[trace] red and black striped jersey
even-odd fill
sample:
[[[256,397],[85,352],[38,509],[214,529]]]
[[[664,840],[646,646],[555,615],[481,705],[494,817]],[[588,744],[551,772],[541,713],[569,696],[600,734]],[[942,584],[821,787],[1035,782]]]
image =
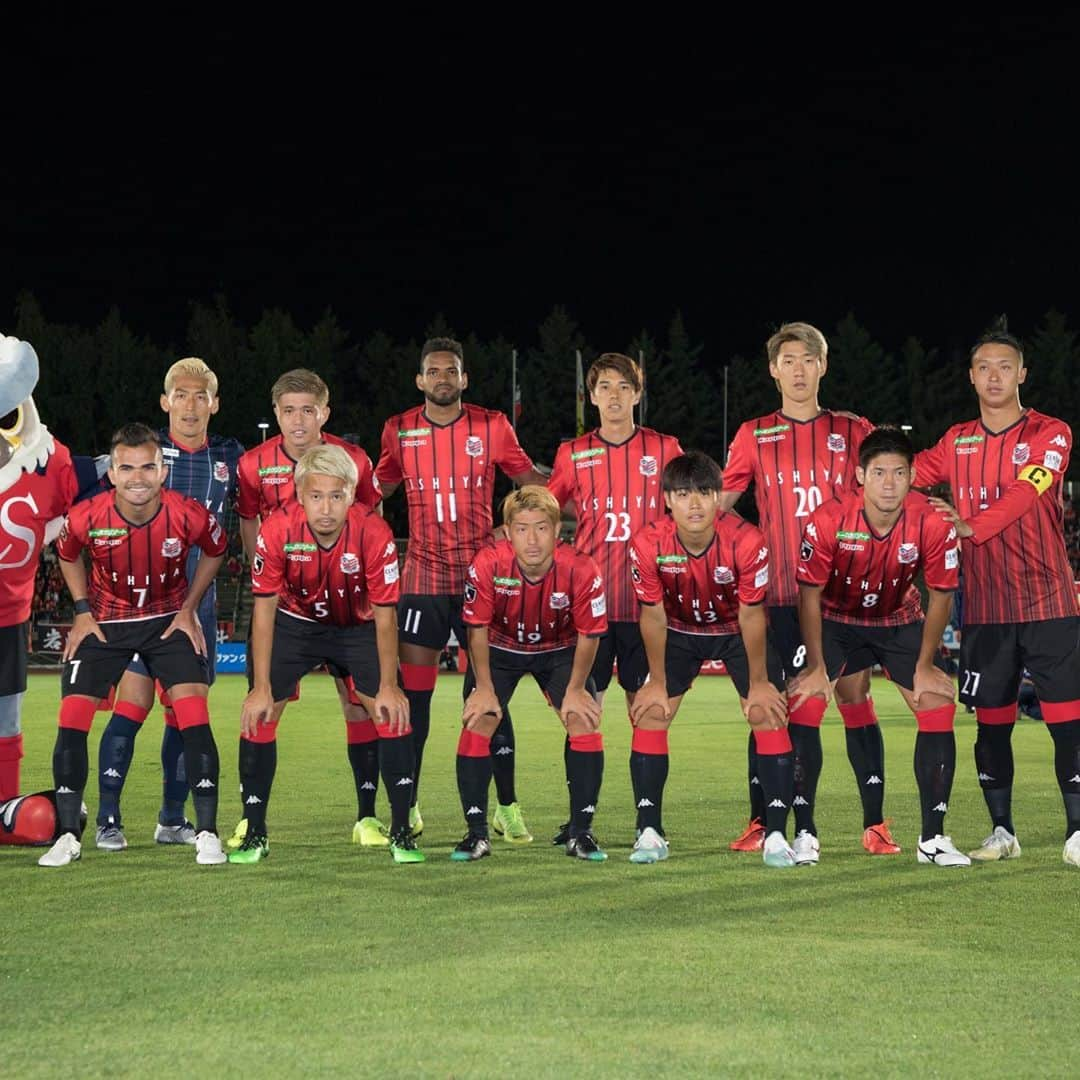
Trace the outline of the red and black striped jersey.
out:
[[[82,550],[88,547],[91,561],[88,596],[95,619],[100,622],[140,620],[177,612],[183,604],[189,585],[185,569],[189,549],[196,546],[211,559],[225,554],[228,538],[214,516],[199,502],[163,488],[160,506],[155,515],[143,524],[132,524],[117,511],[113,490],[76,504],[69,512],[55,546],[60,559],[71,562],[79,558]]]
[[[860,625],[898,626],[916,622],[924,618],[917,589],[912,582],[921,568],[927,587],[944,592],[957,589],[960,552],[955,528],[918,492],[909,492],[895,525],[885,535],[877,535],[866,519],[863,493],[856,491],[825,503],[812,514],[804,529],[798,573],[800,583],[823,587],[821,602],[823,615],[833,621]]]
[[[310,529],[302,506],[294,499],[262,521],[252,562],[252,587],[254,596],[278,595],[280,609],[305,620],[336,626],[349,626],[373,620],[373,605],[395,606],[399,598],[399,572],[396,548],[391,529],[382,517],[355,503],[350,507],[343,530],[332,547],[323,547]]]
[[[975,538],[963,540],[963,619],[965,624],[1023,623],[1073,616],[1080,612],[1064,539],[1062,487],[1071,452],[1072,434],[1070,427],[1061,420],[1027,408],[1019,420],[1003,431],[992,432],[978,419],[952,426],[936,445],[916,455],[916,483],[923,487],[947,482],[961,517],[976,529]],[[1017,481],[1030,483],[1039,494],[1031,508],[980,543],[980,515],[992,519],[995,505]]]
[[[249,450],[240,457],[237,467],[237,512],[241,518],[263,520],[273,511],[293,499],[295,494],[293,472],[296,462],[285,450],[283,436],[278,435]],[[322,443],[343,448],[355,462],[359,473],[354,501],[369,509],[374,509],[382,499],[369,456],[363,449],[329,433],[321,432]]]
[[[742,423],[732,441],[723,473],[724,490],[742,493],[753,483],[760,527],[767,537],[772,560],[768,602],[772,607],[798,604],[796,572],[803,524],[816,507],[830,499],[856,487],[855,471],[860,444],[873,427],[865,418],[853,419],[825,409],[810,421],[795,421],[779,411]]]
[[[488,626],[490,644],[494,647],[520,653],[542,653],[575,646],[578,634],[599,636],[607,632],[606,600],[602,578],[594,559],[564,544],[557,544],[552,565],[542,579],[531,581],[519,566],[510,541],[502,540],[481,549],[470,566],[464,591],[463,620],[467,626]]]
[[[696,555],[688,551],[681,541],[674,521],[670,516],[648,526],[633,537],[630,547],[631,577],[638,600],[643,604],[654,605],[663,603],[670,629],[685,633],[715,635],[739,633],[738,612],[740,604],[755,605],[765,601],[770,572],[769,553],[764,536],[758,528],[736,514],[724,513],[716,518],[714,540],[705,551]]]
[[[650,523],[666,516],[661,477],[668,461],[684,453],[676,437],[639,427],[630,438],[617,445],[603,440],[597,430],[560,444],[548,486],[561,506],[571,501],[577,518],[575,548],[593,557],[600,566],[607,592],[609,621],[638,621],[638,606],[630,577],[628,552],[630,538]]]
[[[456,420],[446,425],[436,424],[427,417],[421,404],[387,420],[382,433],[381,452],[376,471],[381,484],[403,484],[409,513],[409,537],[404,566],[402,592],[426,595],[461,595],[467,568],[479,549],[491,540],[494,469],[497,465],[510,478],[531,471],[534,463],[522,449],[505,414],[466,403]]]

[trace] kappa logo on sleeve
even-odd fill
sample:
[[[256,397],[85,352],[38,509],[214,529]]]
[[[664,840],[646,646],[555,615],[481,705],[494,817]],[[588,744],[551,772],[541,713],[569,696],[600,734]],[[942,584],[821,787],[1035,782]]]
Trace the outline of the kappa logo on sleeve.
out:
[[[1050,440],[1050,444],[1057,446],[1063,449],[1067,449],[1068,442],[1064,435],[1059,434]]]

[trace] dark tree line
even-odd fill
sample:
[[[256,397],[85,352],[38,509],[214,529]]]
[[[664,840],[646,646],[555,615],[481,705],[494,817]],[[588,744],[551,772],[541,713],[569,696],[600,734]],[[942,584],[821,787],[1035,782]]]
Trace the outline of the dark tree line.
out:
[[[184,343],[157,343],[132,331],[115,308],[93,329],[50,322],[31,293],[19,295],[10,332],[33,343],[41,359],[41,379],[35,395],[42,417],[59,437],[79,452],[102,451],[113,428],[126,419],[162,420],[157,403],[164,371],[179,356],[200,355],[219,374],[221,407],[212,427],[249,445],[259,439],[258,422],[267,419],[275,432],[268,390],[278,374],[302,365],[320,373],[331,387],[331,431],[356,433],[374,460],[384,419],[418,400],[414,381],[422,337],[398,342],[378,330],[359,343],[329,310],[306,331],[285,310],[268,309],[254,326],[241,325],[222,296],[192,305]],[[678,434],[685,447],[700,447],[723,459],[723,385],[727,368],[729,439],[740,421],[773,410],[778,400],[761,351],[749,356],[728,354],[721,343],[696,341],[677,312],[660,335],[644,329],[628,342],[591,343],[568,311],[558,306],[540,323],[531,342],[484,339],[437,316],[422,335],[453,334],[465,344],[469,401],[511,411],[511,351],[517,347],[523,410],[518,427],[522,443],[539,462],[551,463],[559,441],[575,433],[575,350],[581,350],[586,367],[603,347],[645,357],[649,425]],[[975,414],[965,349],[927,346],[914,336],[890,351],[850,314],[826,331],[830,344],[829,371],[820,394],[824,405],[858,411],[876,422],[910,423],[918,446],[934,442],[949,424]],[[1062,313],[1051,310],[1025,338],[1029,380],[1022,393],[1024,403],[1071,421],[1080,414],[1080,341]],[[596,417],[588,406],[587,424]]]

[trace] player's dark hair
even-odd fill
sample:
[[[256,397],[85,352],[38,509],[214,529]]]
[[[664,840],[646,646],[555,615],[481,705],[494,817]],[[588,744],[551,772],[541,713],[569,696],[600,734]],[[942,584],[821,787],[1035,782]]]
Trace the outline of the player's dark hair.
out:
[[[641,393],[643,386],[643,381],[641,369],[636,361],[624,354],[613,352],[608,352],[600,355],[592,362],[586,375],[586,385],[590,393],[594,391],[601,372],[607,370],[613,370],[628,382],[636,393]]]
[[[712,458],[700,451],[689,451],[673,459],[665,466],[662,479],[662,490],[667,493],[682,490],[702,492],[720,492],[722,488],[722,473],[720,467]]]
[[[913,445],[907,434],[899,428],[885,425],[875,428],[862,442],[859,452],[859,465],[865,470],[873,458],[886,454],[896,454],[905,458],[909,466],[913,463],[915,453]]]
[[[124,425],[113,434],[110,444],[110,458],[114,457],[114,451],[118,446],[131,447],[140,447],[147,444],[153,444],[160,454],[161,448],[160,439],[156,431],[144,423],[138,422],[133,422]]]
[[[993,344],[1005,345],[1015,350],[1020,360],[1021,366],[1025,366],[1022,342],[1013,334],[1002,328],[994,328],[981,335],[971,348],[969,355],[969,365],[973,363],[976,352],[984,345]]]
[[[464,361],[462,345],[456,340],[447,336],[428,338],[421,349],[420,364],[422,370],[424,360],[432,353],[450,353],[457,357],[463,369]]]

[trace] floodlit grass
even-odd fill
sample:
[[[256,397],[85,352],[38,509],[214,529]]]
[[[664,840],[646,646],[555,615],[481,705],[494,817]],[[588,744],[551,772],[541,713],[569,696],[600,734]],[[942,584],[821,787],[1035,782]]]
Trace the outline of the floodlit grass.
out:
[[[888,683],[874,683],[888,750],[888,808],[904,855],[874,859],[860,848],[861,816],[835,709],[823,729],[826,760],[818,807],[823,861],[815,868],[776,872],[725,847],[745,818],[745,729],[726,678],[700,678],[676,722],[665,816],[672,859],[648,868],[627,863],[634,821],[627,766],[630,733],[621,702],[611,695],[606,718],[607,775],[595,831],[611,857],[606,864],[581,864],[546,843],[565,813],[561,728],[532,685],[523,684],[513,707],[518,735],[519,797],[537,842],[521,849],[497,841],[494,856],[478,864],[451,864],[447,855],[463,831],[453,772],[460,677],[440,678],[422,788],[427,864],[396,867],[386,853],[357,850],[348,842],[355,806],[332,682],[312,676],[281,724],[279,769],[269,816],[272,857],[257,867],[196,868],[191,849],[161,848],[151,842],[159,790],[160,712],[140,737],[125,799],[126,853],[98,853],[89,828],[82,863],[55,872],[37,868],[35,850],[0,848],[0,891],[7,911],[0,960],[4,1036],[0,1068],[5,1076],[276,1076],[331,1073],[362,1076],[857,1075],[1074,1075],[1080,1047],[1076,1023],[1080,872],[1061,863],[1062,821],[1049,737],[1028,720],[1017,726],[1016,817],[1025,855],[1018,862],[951,871],[915,865],[918,806],[910,765],[915,725]],[[48,787],[59,680],[33,676],[25,705],[24,791]],[[958,717],[959,775],[947,824],[960,847],[974,847],[988,829],[971,761],[973,717]],[[212,712],[223,761],[222,832],[238,818],[235,741],[243,680],[225,676],[212,693]],[[100,713],[91,740],[93,764],[105,716]]]

